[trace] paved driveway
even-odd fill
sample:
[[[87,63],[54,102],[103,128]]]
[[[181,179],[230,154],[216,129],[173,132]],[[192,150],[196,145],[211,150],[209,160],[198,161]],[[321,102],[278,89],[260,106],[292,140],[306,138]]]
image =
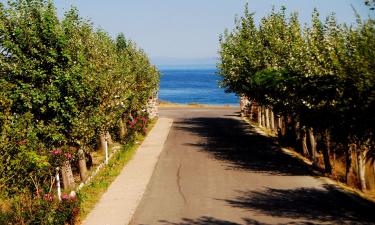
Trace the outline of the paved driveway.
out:
[[[241,120],[238,115],[238,110],[232,109],[207,109],[165,108],[160,111],[161,117],[173,118],[174,122],[155,170],[145,194],[130,224],[145,224],[198,225],[209,224],[226,225],[251,224],[375,224],[375,207],[370,203],[358,200],[343,194],[313,175],[309,169],[297,160],[280,152],[270,139],[257,134],[252,128]]]

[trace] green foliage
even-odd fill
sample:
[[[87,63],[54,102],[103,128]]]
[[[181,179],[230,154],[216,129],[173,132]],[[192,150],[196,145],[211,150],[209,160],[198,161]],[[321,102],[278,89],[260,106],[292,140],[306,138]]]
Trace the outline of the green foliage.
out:
[[[159,74],[155,67],[151,65],[146,55],[122,34],[114,41],[104,30],[94,30],[91,22],[81,18],[75,8],[68,11],[62,19],[58,18],[52,1],[36,0],[15,0],[8,3],[7,8],[0,4],[0,155],[0,192],[11,196],[28,190],[34,192],[49,185],[49,179],[53,176],[55,169],[63,160],[75,158],[78,149],[82,148],[86,151],[93,151],[97,145],[98,135],[102,132],[115,129],[120,118],[138,114],[146,109],[147,101],[157,90],[159,81]]]
[[[220,52],[221,61],[218,66],[220,75],[224,78],[221,84],[227,91],[246,96],[261,105],[268,106],[280,115],[292,115],[297,117],[302,126],[311,127],[318,131],[331,130],[335,138],[344,143],[353,142],[367,143],[368,149],[372,148],[374,127],[375,69],[375,21],[369,18],[363,22],[357,14],[357,25],[349,27],[337,23],[334,14],[329,15],[325,22],[320,21],[318,11],[315,9],[312,15],[311,26],[301,29],[297,14],[293,13],[287,18],[284,7],[279,11],[274,10],[260,21],[259,26],[255,25],[253,16],[245,6],[244,16],[237,20],[235,28],[230,32],[226,31],[220,38],[221,47]]]
[[[48,193],[38,196],[34,196],[28,192],[19,196],[14,197],[0,204],[4,204],[4,206],[0,208],[0,224],[15,224],[56,225],[75,224],[79,214],[81,199],[76,196],[71,196],[66,193],[62,195],[62,200],[60,201],[50,193]]]

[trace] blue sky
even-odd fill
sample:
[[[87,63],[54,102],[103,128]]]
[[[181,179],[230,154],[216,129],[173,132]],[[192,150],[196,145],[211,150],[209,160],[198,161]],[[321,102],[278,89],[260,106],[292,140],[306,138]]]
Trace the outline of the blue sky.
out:
[[[257,20],[271,11],[272,5],[279,7],[284,4],[289,11],[299,11],[301,23],[308,22],[314,6],[318,8],[324,18],[329,12],[336,11],[338,22],[354,23],[354,15],[351,4],[356,8],[361,15],[365,17],[369,14],[374,15],[364,4],[362,0],[252,0],[246,1],[240,0],[126,0],[54,0],[60,16],[73,5],[77,6],[82,17],[89,18],[96,27],[101,27],[113,36],[121,32],[136,42],[151,57],[152,61],[158,64],[180,64],[212,63],[217,54],[219,45],[218,40],[219,35],[226,28],[232,29],[235,15],[242,13],[245,2],[249,3],[250,10],[256,13]]]

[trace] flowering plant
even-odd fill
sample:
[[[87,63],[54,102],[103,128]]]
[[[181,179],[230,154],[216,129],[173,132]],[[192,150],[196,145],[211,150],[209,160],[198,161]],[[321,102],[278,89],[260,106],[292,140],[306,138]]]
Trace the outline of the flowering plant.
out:
[[[74,160],[77,156],[77,148],[75,147],[60,147],[62,148],[57,148],[52,150],[49,152],[50,154],[49,160],[51,165],[52,165],[55,167],[61,166],[63,162],[68,161]]]
[[[147,114],[143,113],[142,114],[137,116],[138,117],[131,117],[129,121],[129,129],[133,131],[134,132],[139,132],[143,134],[145,134],[147,131],[148,118]]]

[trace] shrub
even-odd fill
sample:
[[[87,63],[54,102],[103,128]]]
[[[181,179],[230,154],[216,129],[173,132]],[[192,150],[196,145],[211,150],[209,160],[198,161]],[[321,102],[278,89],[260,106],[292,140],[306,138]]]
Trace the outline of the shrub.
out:
[[[57,225],[74,224],[77,220],[80,207],[80,200],[79,196],[73,195],[63,194],[60,202],[52,193],[36,194],[25,193],[4,201],[2,203],[0,218],[0,224],[34,224]]]

